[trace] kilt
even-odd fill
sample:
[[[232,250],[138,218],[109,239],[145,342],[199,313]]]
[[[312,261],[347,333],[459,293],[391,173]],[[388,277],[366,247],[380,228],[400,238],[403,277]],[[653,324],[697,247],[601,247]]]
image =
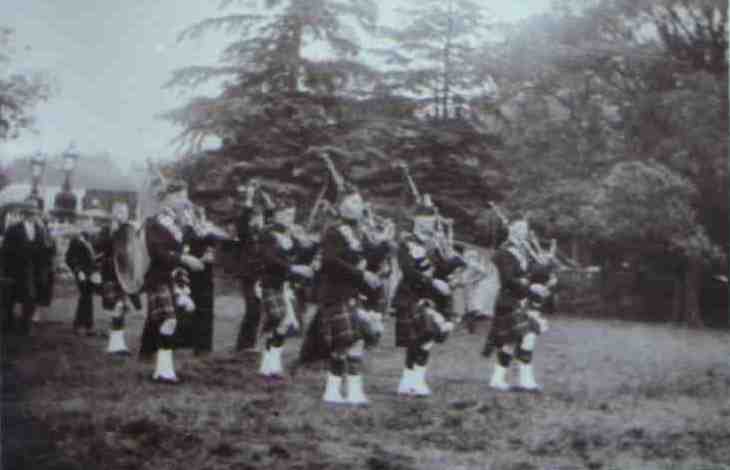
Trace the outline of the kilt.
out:
[[[176,310],[171,286],[167,284],[161,284],[147,290],[148,318],[160,322],[170,318],[175,318]]]
[[[299,355],[299,362],[306,365],[314,362],[328,359],[332,356],[328,345],[323,344],[322,323],[322,313],[319,309],[310,322],[304,335],[304,339],[301,345]]]
[[[518,308],[512,311],[506,312],[497,311],[488,334],[488,343],[498,348],[507,345],[518,344],[526,334],[531,332],[540,335],[540,328],[538,322],[534,319],[527,315],[526,309],[522,308]]]
[[[396,312],[396,347],[409,347],[416,344],[419,341],[429,336],[431,332],[428,329],[428,324],[418,306],[415,301],[411,306],[398,305]]]
[[[286,300],[284,290],[283,288],[276,289],[268,288],[262,288],[261,309],[265,319],[264,321],[263,332],[269,332],[274,330],[285,317],[287,312]]]
[[[335,303],[327,306],[323,306],[321,310],[320,327],[320,336],[324,347],[331,352],[344,352],[347,348],[351,347],[357,338],[353,327],[352,314],[355,308],[357,308],[357,304],[354,300],[350,302]]]
[[[140,355],[144,357],[154,353],[160,348],[160,336],[159,329],[162,323],[167,319],[176,318],[176,312],[171,285],[167,284],[158,284],[147,289],[147,316],[142,334],[140,348]]]

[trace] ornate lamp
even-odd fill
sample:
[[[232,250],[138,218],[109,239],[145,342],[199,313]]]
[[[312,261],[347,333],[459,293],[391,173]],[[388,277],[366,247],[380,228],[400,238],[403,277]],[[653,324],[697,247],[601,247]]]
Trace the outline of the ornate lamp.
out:
[[[44,202],[39,193],[39,188],[41,180],[45,171],[46,163],[46,155],[39,151],[30,157],[31,171],[31,193],[29,197],[37,202],[40,210],[44,211]]]
[[[79,159],[79,155],[73,144],[63,153],[63,169],[65,177],[61,192],[56,197],[54,203],[55,213],[59,220],[72,222],[75,218],[76,212],[77,200],[76,196],[72,191],[71,180],[71,176]]]
[[[46,156],[42,152],[38,151],[30,158],[32,184],[31,195],[34,197],[39,197],[39,192],[38,192],[40,181],[43,175],[45,169],[46,163]]]

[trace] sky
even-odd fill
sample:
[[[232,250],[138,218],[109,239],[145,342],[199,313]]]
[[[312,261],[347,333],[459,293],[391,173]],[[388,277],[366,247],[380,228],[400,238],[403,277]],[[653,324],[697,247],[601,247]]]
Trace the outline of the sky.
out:
[[[218,15],[219,0],[132,0],[121,1],[75,0],[1,0],[0,5],[0,25],[15,29],[15,48],[18,52],[12,65],[15,71],[49,73],[59,88],[53,99],[36,107],[36,133],[24,132],[19,139],[0,143],[0,161],[4,162],[39,151],[53,155],[63,151],[72,141],[83,154],[107,152],[117,157],[122,169],[149,158],[174,158],[176,147],[172,142],[180,129],[157,117],[160,113],[184,104],[193,94],[162,88],[175,69],[190,65],[214,64],[229,37],[222,33],[177,43],[177,35],[184,28],[202,19]],[[483,0],[498,21],[515,21],[547,10],[550,0]],[[394,0],[380,0],[380,19],[384,24],[396,25],[399,19],[393,8]]]

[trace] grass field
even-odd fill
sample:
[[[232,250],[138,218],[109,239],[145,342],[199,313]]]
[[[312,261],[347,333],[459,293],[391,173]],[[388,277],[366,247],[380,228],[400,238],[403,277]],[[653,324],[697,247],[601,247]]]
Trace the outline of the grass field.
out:
[[[486,387],[492,364],[480,357],[483,333],[472,335],[461,329],[445,344],[435,348],[428,376],[434,395],[428,399],[400,398],[395,393],[402,366],[402,352],[393,347],[393,322],[388,323],[388,334],[367,360],[366,389],[372,403],[367,409],[335,408],[321,404],[325,372],[301,368],[282,385],[269,385],[256,376],[257,357],[231,352],[243,309],[240,297],[222,294],[216,299],[215,353],[201,360],[182,350],[175,357],[184,386],[164,386],[150,383],[153,364],[139,362],[136,358],[114,359],[104,355],[105,338],[75,338],[70,329],[75,294],[69,289],[23,347],[14,343],[13,365],[23,396],[14,404],[53,445],[26,457],[27,468],[82,469],[371,469],[375,470],[448,469],[568,470],[573,469],[730,469],[730,334],[719,331],[704,331],[624,322],[552,318],[551,329],[541,338],[535,373],[545,389],[543,394],[498,393]],[[128,318],[130,347],[136,350],[144,317],[140,312]],[[297,338],[287,343],[285,361],[293,360],[300,342]],[[97,307],[97,325],[102,329],[109,323]]]

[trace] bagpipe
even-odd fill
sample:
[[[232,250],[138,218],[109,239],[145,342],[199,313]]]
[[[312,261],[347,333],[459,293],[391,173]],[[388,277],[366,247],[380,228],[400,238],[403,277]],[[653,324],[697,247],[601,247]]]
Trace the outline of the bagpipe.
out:
[[[139,194],[139,200],[137,208],[137,222],[131,221],[121,223],[113,235],[112,244],[112,260],[116,277],[123,291],[129,295],[139,294],[144,286],[144,281],[151,264],[151,259],[146,235],[147,231],[147,225],[153,217],[158,215],[162,210],[160,200],[166,189],[168,181],[157,167],[148,162],[148,174]],[[188,199],[185,204],[189,204],[188,219],[185,224],[192,228],[194,235],[212,245],[219,241],[229,240],[231,238],[227,232],[207,219],[204,210],[193,205]],[[178,227],[172,227],[181,232],[185,227],[176,223]]]
[[[366,201],[365,206],[365,216],[362,221],[361,228],[368,241],[374,245],[395,240],[396,234],[396,225],[392,220],[377,214],[372,205]],[[310,148],[306,153],[313,154],[322,159],[330,175],[338,195],[344,195],[348,187],[354,187],[351,183],[347,182],[343,176],[337,169],[328,153],[338,153],[338,149],[328,146]],[[337,209],[325,197],[329,188],[330,182],[328,181],[321,190],[310,214],[309,221],[311,226],[319,211],[325,211],[331,215],[337,215]]]
[[[516,244],[528,254],[532,262],[538,266],[563,269],[570,265],[577,264],[572,262],[567,263],[560,260],[558,255],[557,242],[554,238],[550,240],[550,244],[548,249],[544,249],[541,241],[533,230],[529,230],[526,238],[523,239],[511,240],[511,242]],[[489,205],[504,226],[508,227],[511,223],[504,210],[495,203],[490,201]],[[525,221],[529,218],[525,216]]]
[[[468,280],[451,279],[450,284],[453,289],[472,285],[493,274],[492,270],[466,257],[457,250],[454,238],[454,219],[443,216],[437,205],[433,204],[428,194],[423,194],[419,191],[411,174],[409,166],[403,161],[398,161],[394,165],[401,169],[402,174],[417,205],[418,204],[432,207],[435,214],[435,220],[434,235],[431,241],[431,248],[435,250],[439,257],[444,260],[451,260],[457,267],[453,272],[459,272],[465,268],[473,274]]]

